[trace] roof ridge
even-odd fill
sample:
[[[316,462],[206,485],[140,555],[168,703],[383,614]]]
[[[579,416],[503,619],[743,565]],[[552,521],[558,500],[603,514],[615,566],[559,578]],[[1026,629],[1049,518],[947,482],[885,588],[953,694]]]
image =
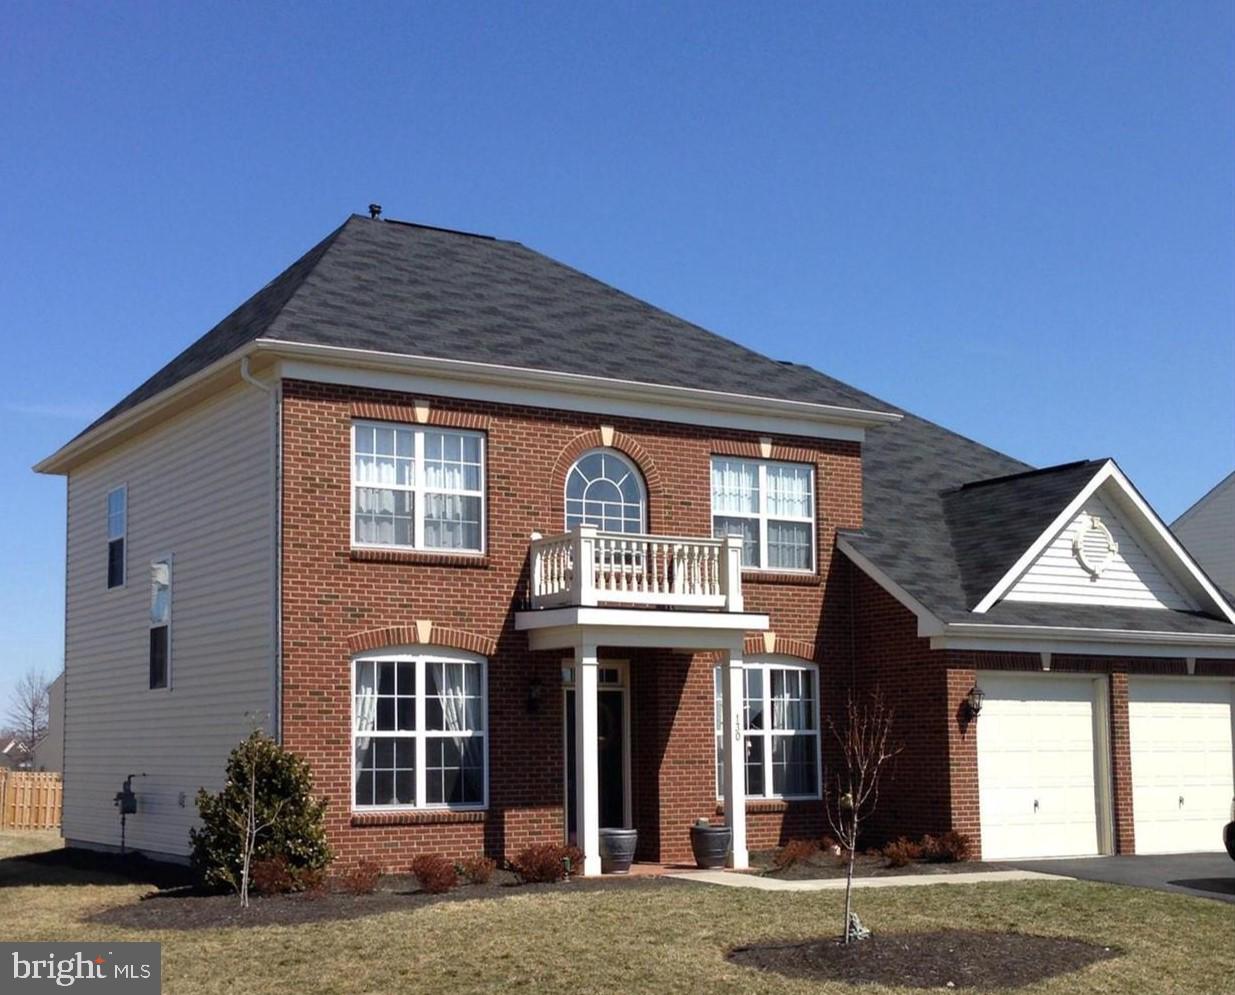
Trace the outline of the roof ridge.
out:
[[[1072,469],[1083,466],[1106,463],[1106,459],[1099,460],[1078,460],[1046,467],[1034,468],[1010,474],[987,478],[982,478],[964,483],[953,489],[952,493],[1020,479]]]
[[[348,219],[358,219],[362,221],[369,221],[379,224],[390,224],[486,240],[491,241],[509,241],[496,236],[487,234],[399,219],[389,218],[367,218],[363,215],[354,213]]]

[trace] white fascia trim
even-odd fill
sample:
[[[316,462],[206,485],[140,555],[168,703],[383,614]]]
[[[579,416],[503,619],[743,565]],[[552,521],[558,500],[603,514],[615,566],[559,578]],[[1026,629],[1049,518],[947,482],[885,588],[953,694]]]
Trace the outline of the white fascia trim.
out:
[[[122,412],[95,429],[73,440],[34,465],[34,472],[54,474],[66,472],[65,465],[83,451],[96,446],[126,429],[132,424],[171,403],[180,395],[239,361],[248,360],[255,351],[254,343],[248,343],[166,389]],[[271,385],[262,383],[255,377],[250,381],[269,391]]]
[[[1057,627],[1026,625],[998,625],[971,623],[948,623],[941,634],[931,637],[931,649],[978,650],[1004,652],[1185,658],[1190,657],[1235,659],[1235,635],[1167,632],[1148,632],[1114,629]]]
[[[1082,507],[1102,485],[1110,481],[1119,488],[1121,496],[1128,501],[1140,516],[1144,525],[1148,527],[1175,557],[1190,578],[1193,588],[1202,592],[1214,608],[1235,625],[1235,610],[1229,605],[1154,511],[1148,505],[1113,461],[1107,460],[1086,485],[971,611],[978,614],[984,614],[999,601],[1053,539],[1079,512]]]
[[[921,638],[936,636],[944,631],[943,623],[937,617],[861,553],[844,536],[837,536],[837,547],[842,552],[869,577],[917,618],[917,635]]]
[[[467,398],[720,427],[737,428],[862,442],[865,428],[900,421],[900,414],[773,398],[653,384],[595,376],[347,348],[259,339],[254,344],[263,352],[282,359],[281,376]]]

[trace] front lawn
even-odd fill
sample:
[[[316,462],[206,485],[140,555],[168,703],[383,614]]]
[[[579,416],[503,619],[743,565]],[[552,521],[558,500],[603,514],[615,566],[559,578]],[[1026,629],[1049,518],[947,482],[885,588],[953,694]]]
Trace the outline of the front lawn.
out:
[[[149,889],[102,875],[57,871],[41,883],[45,869],[20,857],[57,844],[48,834],[0,834],[0,914],[5,940],[157,940],[163,943],[164,991],[177,995],[204,993],[361,992],[507,992],[564,993],[617,992],[847,993],[865,995],[906,989],[816,983],[767,974],[726,961],[727,949],[762,939],[799,939],[838,931],[841,892],[775,893],[691,884],[663,888],[630,882],[611,888],[521,889],[507,897],[442,902],[348,920],[297,925],[179,931],[140,931],[84,921],[108,907],[135,902]],[[1021,932],[1071,937],[1120,948],[1124,954],[1033,987],[1032,992],[1214,992],[1230,990],[1235,976],[1235,914],[1228,904],[1183,896],[1079,882],[1035,881],[1019,883],[876,889],[855,894],[862,921],[878,933],[956,929]]]

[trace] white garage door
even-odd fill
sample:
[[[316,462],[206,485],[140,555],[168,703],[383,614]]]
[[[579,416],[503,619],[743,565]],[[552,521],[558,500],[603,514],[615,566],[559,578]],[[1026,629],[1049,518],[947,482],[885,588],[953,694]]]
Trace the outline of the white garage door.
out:
[[[1129,711],[1136,853],[1158,853],[1223,850],[1222,829],[1228,818],[1235,785],[1232,740],[1232,684],[1205,681],[1129,679]]]
[[[978,680],[987,697],[977,724],[980,812],[983,858],[988,859],[1091,855],[1099,852],[1095,783],[1094,680],[1031,675],[988,674]]]

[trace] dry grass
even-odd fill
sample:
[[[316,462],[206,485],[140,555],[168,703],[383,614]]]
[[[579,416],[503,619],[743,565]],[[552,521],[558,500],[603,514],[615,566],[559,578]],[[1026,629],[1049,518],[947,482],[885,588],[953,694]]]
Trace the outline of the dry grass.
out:
[[[526,892],[502,898],[448,903],[350,921],[298,926],[187,932],[137,933],[82,923],[83,914],[137,899],[146,888],[101,880],[69,886],[68,874],[45,883],[29,884],[18,861],[0,859],[0,910],[7,939],[155,939],[163,942],[164,990],[175,995],[288,992],[356,993],[401,991],[572,993],[824,993],[871,995],[904,990],[817,984],[766,975],[725,962],[726,948],[761,938],[799,938],[837,930],[841,901],[839,892],[771,893],[704,886],[640,890],[625,888],[583,894]],[[1085,883],[1031,881],[1022,883],[870,890],[858,893],[857,904],[864,921],[877,931],[909,931],[948,927],[1064,935],[1121,947],[1126,955],[1034,987],[1033,993],[1229,992],[1235,973],[1235,914],[1228,903]],[[57,842],[45,834],[0,834],[0,853],[11,858]]]

